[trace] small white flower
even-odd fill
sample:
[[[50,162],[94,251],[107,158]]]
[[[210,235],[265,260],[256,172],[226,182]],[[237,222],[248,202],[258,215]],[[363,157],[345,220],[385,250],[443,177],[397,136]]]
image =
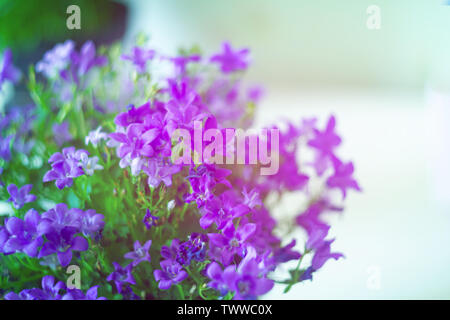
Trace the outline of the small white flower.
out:
[[[171,211],[175,206],[175,200],[170,200],[167,205],[168,212],[169,211]]]
[[[82,167],[86,175],[91,176],[92,176],[95,170],[102,170],[104,167],[96,163],[100,160],[97,156],[90,158],[86,155],[88,154],[83,153],[80,160],[81,162]]]
[[[101,131],[102,127],[100,125],[97,129],[90,132],[89,132],[88,136],[85,137],[85,144],[88,145],[90,141],[94,147],[98,147],[97,146],[101,139],[106,140],[107,138],[107,137],[106,133],[102,132]]]
[[[144,164],[144,160],[139,157],[132,159],[130,163],[131,172],[133,176],[137,176],[141,171],[141,168],[142,170]]]

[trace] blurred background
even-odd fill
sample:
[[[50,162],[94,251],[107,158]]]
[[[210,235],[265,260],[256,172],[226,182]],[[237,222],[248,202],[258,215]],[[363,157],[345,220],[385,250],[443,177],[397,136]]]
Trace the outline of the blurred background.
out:
[[[253,61],[247,81],[263,85],[267,91],[257,116],[257,126],[273,123],[274,119],[299,119],[316,115],[323,122],[331,112],[337,117],[338,129],[344,140],[340,153],[344,159],[355,161],[355,174],[365,192],[349,195],[345,215],[333,219],[332,235],[337,237],[333,249],[345,253],[346,260],[331,261],[314,277],[314,281],[297,285],[285,296],[277,286],[266,298],[273,299],[450,299],[450,251],[447,247],[450,241],[450,78],[450,6],[444,0],[342,0],[199,0],[47,1],[0,1],[0,50],[10,46],[18,55],[19,65],[24,69],[28,63],[35,62],[55,43],[70,38],[80,42],[93,38],[98,44],[119,40],[129,47],[139,32],[149,33],[151,45],[162,52],[174,53],[177,48],[198,45],[208,54],[219,49],[223,40],[230,40],[234,47],[250,47]],[[69,4],[78,4],[81,8],[82,30],[65,29],[66,9]],[[369,29],[366,22],[372,15],[367,8],[375,5],[380,11],[380,29]],[[295,198],[283,203],[276,213],[282,215],[298,208]]]

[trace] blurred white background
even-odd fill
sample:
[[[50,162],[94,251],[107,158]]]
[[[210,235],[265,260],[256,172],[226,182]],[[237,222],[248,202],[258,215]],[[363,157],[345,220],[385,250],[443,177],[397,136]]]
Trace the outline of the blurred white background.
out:
[[[450,7],[437,0],[398,1],[334,0],[245,0],[137,1],[127,1],[130,6],[129,26],[125,43],[130,44],[137,32],[151,33],[151,45],[171,54],[180,46],[199,45],[208,53],[218,50],[223,40],[229,40],[236,46],[249,46],[252,51],[253,62],[248,81],[264,85],[267,93],[258,113],[258,125],[270,123],[275,119],[315,116],[324,121],[331,112],[337,116],[338,130],[345,140],[339,154],[356,163],[356,175],[364,191],[360,194],[352,193],[348,199],[346,213],[333,221],[332,235],[337,237],[333,248],[344,253],[347,259],[328,262],[312,281],[297,285],[285,296],[279,287],[266,297],[277,299],[393,299],[429,299],[450,298],[450,275],[447,271],[450,260],[450,190],[450,128]],[[367,15],[366,10],[369,5],[378,5],[381,11],[381,30],[369,30],[366,26]],[[297,209],[299,205],[287,203],[281,210]]]

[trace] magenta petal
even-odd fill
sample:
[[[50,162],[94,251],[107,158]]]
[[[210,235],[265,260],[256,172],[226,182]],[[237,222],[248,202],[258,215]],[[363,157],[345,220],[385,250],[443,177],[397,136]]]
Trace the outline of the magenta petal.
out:
[[[21,234],[23,231],[23,226],[24,224],[22,220],[16,217],[10,217],[7,222],[6,224],[6,228],[9,233],[12,234],[16,234],[14,235]]]
[[[158,269],[154,271],[154,276],[156,281],[159,281],[164,278],[164,274],[162,270]]]
[[[17,198],[19,191],[18,193],[18,189],[16,185],[15,184],[11,184],[7,186],[7,190],[11,197],[16,198]]]
[[[65,267],[69,264],[72,259],[72,253],[70,249],[65,252],[59,252],[57,253],[58,259],[61,265],[61,266]]]
[[[173,280],[173,281],[177,283],[182,281],[188,277],[188,273],[184,270],[181,270]]]
[[[170,288],[172,284],[172,281],[170,280],[161,280],[158,285],[159,289],[164,290],[166,290]]]
[[[55,246],[51,243],[47,242],[46,244],[45,242],[39,253],[38,257],[41,258],[47,256],[56,252],[56,250]]]
[[[222,272],[222,268],[220,266],[217,262],[212,262],[208,267],[206,271],[207,276],[211,279],[215,280],[219,280],[221,277]]]
[[[256,284],[255,293],[256,295],[260,295],[264,294],[268,292],[272,289],[274,285],[274,281],[266,278],[261,278],[263,279],[259,279]]]
[[[208,236],[211,242],[215,245],[219,247],[222,247],[226,245],[227,244],[227,240],[223,235],[219,234],[209,233]]]
[[[128,140],[127,139],[126,135],[122,133],[113,133],[109,134],[109,137],[113,139],[114,140],[119,141],[117,142],[127,143]]]
[[[242,227],[238,230],[238,234],[239,236],[241,241],[245,241],[248,238],[253,235],[256,229],[256,225],[252,223],[248,223]]]
[[[86,251],[88,248],[89,247],[88,242],[86,239],[80,236],[76,236],[72,241],[72,250],[79,251]]]

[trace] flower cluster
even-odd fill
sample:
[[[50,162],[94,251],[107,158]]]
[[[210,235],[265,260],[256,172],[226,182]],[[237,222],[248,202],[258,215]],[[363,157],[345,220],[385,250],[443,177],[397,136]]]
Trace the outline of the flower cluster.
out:
[[[9,216],[0,216],[0,265],[7,275],[9,283],[0,285],[0,294],[6,299],[97,299],[97,289],[108,299],[255,299],[269,292],[277,283],[286,286],[285,291],[300,282],[312,279],[328,260],[344,257],[331,248],[334,241],[327,236],[331,227],[325,218],[325,214],[342,212],[350,190],[362,191],[354,176],[354,165],[337,154],[342,141],[336,130],[336,118],[332,114],[323,126],[317,118],[306,118],[264,128],[277,134],[268,136],[252,132],[242,144],[245,152],[263,148],[277,158],[276,170],[267,176],[260,173],[268,159],[254,164],[254,154],[239,155],[238,131],[250,129],[263,91],[259,86],[246,86],[242,79],[251,61],[248,48],[234,48],[227,41],[220,52],[206,56],[196,48],[182,50],[176,56],[167,56],[142,43],[122,52],[118,45],[96,49],[92,42],[87,42],[78,50],[75,42],[69,40],[49,50],[30,72],[28,86],[33,107],[7,107],[0,119],[0,193],[12,206]],[[287,194],[298,196],[298,207],[293,208],[293,216],[276,219],[271,215],[273,206]],[[65,268],[75,261],[83,273],[83,290],[69,288],[61,281],[67,277]],[[18,70],[12,66],[11,52],[6,50],[0,76],[0,87],[4,80],[18,81]],[[294,237],[300,232],[307,236],[304,244]],[[24,289],[23,285],[38,287],[37,278],[42,279],[42,288]],[[189,161],[177,161],[177,155]],[[236,154],[240,162],[231,161]],[[36,77],[35,70],[45,77]],[[194,139],[185,139],[181,132]],[[279,269],[289,269],[284,275]]]
[[[22,252],[33,258],[44,258],[56,253],[59,262],[62,266],[66,266],[71,262],[74,251],[86,251],[89,245],[85,237],[78,234],[93,238],[101,232],[104,226],[103,215],[97,213],[93,210],[68,209],[66,204],[62,203],[47,211],[40,215],[35,209],[30,209],[25,215],[23,219],[16,217],[10,217],[5,220],[5,226],[0,229],[1,238],[0,243],[0,251],[4,254],[12,254],[18,252]]]
[[[98,286],[95,286],[89,289],[85,293],[78,289],[74,288],[71,289],[66,287],[66,286],[63,282],[59,281],[55,283],[55,278],[52,276],[44,276],[42,279],[42,288],[25,289],[18,293],[11,292],[5,295],[5,300],[107,300],[103,297],[97,297]]]
[[[85,174],[90,176],[94,174],[94,170],[100,170],[104,168],[98,164],[99,158],[96,156],[89,158],[89,152],[83,149],[77,150],[73,147],[63,148],[62,152],[57,152],[50,157],[48,161],[52,167],[43,177],[43,182],[55,181],[55,185],[60,189],[72,186],[73,182],[73,178],[75,178]]]

